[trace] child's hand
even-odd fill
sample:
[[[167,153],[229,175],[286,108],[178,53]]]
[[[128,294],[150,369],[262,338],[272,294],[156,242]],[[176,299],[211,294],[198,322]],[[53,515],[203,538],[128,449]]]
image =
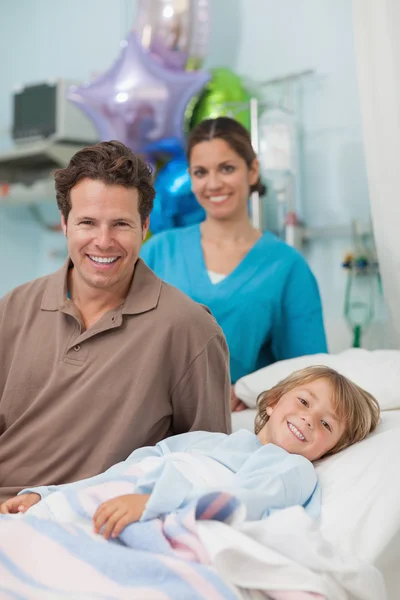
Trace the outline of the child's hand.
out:
[[[33,493],[22,494],[14,497],[8,500],[0,505],[0,514],[13,514],[26,512],[30,507],[37,503],[41,500],[41,496],[39,494],[31,492]]]
[[[94,528],[96,533],[99,533],[104,526],[103,534],[105,539],[114,538],[118,536],[127,525],[140,520],[150,495],[144,494],[131,494],[120,496],[105,502],[99,506],[93,517]]]

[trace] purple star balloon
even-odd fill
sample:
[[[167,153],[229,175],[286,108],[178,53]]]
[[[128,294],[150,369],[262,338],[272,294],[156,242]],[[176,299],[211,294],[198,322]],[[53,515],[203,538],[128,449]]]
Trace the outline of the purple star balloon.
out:
[[[184,143],[184,114],[190,99],[201,91],[210,78],[210,74],[204,71],[187,72],[170,70],[152,59],[150,55],[144,51],[135,33],[130,33],[126,39],[121,43],[122,51],[111,69],[92,82],[78,87],[74,86],[69,89],[68,98],[80,107],[94,123],[101,140],[116,139],[124,143],[135,152],[142,152],[147,144],[163,138],[176,138]]]

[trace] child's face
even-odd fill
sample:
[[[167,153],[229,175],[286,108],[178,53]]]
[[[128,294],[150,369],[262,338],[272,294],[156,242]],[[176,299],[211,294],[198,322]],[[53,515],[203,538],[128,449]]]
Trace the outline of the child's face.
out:
[[[331,385],[327,379],[322,378],[295,388],[283,395],[275,405],[267,408],[269,419],[257,436],[262,443],[272,443],[284,449],[290,453],[302,455],[311,461],[315,461],[331,450],[337,443],[343,434],[345,425],[338,421],[333,409]]]

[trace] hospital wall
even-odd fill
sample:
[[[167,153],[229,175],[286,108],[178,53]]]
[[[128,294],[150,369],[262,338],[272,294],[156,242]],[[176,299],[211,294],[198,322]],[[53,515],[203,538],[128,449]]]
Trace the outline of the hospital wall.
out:
[[[334,236],[332,226],[350,225],[352,218],[368,224],[369,218],[368,186],[363,151],[352,27],[351,0],[210,0],[212,29],[209,55],[206,66],[229,66],[241,74],[259,81],[310,69],[315,73],[302,88],[302,115],[303,215],[308,227],[327,227],[325,236],[312,238],[303,249],[321,288],[330,350],[335,351],[351,345],[351,335],[343,317],[343,310],[346,276],[341,264],[345,252],[352,249],[352,240],[348,235]],[[136,0],[93,0],[61,2],[50,0],[0,0],[0,151],[6,151],[11,144],[10,134],[12,89],[18,84],[58,77],[85,80],[107,68],[117,55],[120,41],[133,23]],[[61,234],[52,232],[37,222],[28,206],[0,203],[0,296],[20,283],[53,271],[63,263],[65,244]],[[382,295],[376,293],[376,316],[364,339],[364,346],[372,348],[389,346]],[[38,208],[41,220],[50,225],[57,222],[58,216],[54,201],[44,198]]]

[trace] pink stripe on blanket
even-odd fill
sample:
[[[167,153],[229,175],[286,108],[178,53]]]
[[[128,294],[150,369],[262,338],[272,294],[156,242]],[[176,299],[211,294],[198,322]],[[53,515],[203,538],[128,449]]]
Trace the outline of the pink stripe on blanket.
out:
[[[208,507],[201,515],[201,520],[210,520],[226,505],[228,500],[231,499],[231,495],[224,493],[220,493],[217,497]]]
[[[224,600],[224,598],[214,586],[213,584],[206,579],[187,562],[179,561],[169,557],[158,555],[158,559],[166,565],[172,571],[178,574],[180,578],[187,582],[195,590],[205,598],[208,600]]]
[[[204,564],[210,564],[208,553],[203,544],[198,537],[196,524],[193,512],[189,512],[183,519],[181,515],[178,516],[175,512],[167,515],[163,523],[163,535],[170,545],[180,558],[187,560],[194,561]],[[169,535],[165,529],[177,529],[183,525],[187,529],[186,533],[183,528],[179,530],[178,537]]]
[[[89,564],[75,556],[46,535],[39,532],[24,521],[19,518],[1,521],[0,550],[8,559],[11,565],[15,564],[28,580],[28,584],[14,577],[12,570],[0,563],[0,582],[20,597],[31,598],[59,598],[112,597],[121,600],[130,600],[136,597],[145,600],[171,600],[170,595],[157,590],[149,586],[137,587],[128,587],[110,578]],[[36,581],[44,588],[50,588],[48,594],[40,594],[41,588],[29,585],[29,579]],[[101,539],[98,544],[107,544]]]

